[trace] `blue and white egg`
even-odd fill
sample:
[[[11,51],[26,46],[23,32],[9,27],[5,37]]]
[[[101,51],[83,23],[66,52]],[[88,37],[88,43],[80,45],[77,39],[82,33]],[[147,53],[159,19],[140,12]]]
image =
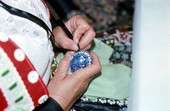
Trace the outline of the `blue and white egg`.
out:
[[[71,59],[69,69],[69,73],[73,73],[79,69],[84,68],[92,64],[92,58],[91,54],[87,51],[82,50],[78,52],[73,55]]]

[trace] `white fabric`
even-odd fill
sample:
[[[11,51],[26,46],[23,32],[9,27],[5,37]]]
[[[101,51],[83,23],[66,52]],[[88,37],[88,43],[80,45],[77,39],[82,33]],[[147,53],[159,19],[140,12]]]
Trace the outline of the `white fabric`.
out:
[[[24,18],[19,17],[14,15],[12,15],[2,8],[0,6],[0,15],[1,13],[0,22],[0,33],[6,33],[21,49],[25,52],[27,56],[33,64],[36,69],[42,78],[45,83],[47,84],[48,81],[50,76],[50,68],[53,56],[52,46],[48,36],[45,30],[33,22]],[[49,27],[51,30],[51,25],[49,19],[49,15],[48,11],[44,5],[40,0],[1,0],[4,2],[9,5],[14,7],[28,12],[38,17],[46,23]]]
[[[128,111],[170,111],[170,10],[169,3],[170,5],[170,0],[136,0],[135,10],[134,23],[134,27],[133,50],[133,59],[132,78],[132,82],[130,92],[129,106]]]

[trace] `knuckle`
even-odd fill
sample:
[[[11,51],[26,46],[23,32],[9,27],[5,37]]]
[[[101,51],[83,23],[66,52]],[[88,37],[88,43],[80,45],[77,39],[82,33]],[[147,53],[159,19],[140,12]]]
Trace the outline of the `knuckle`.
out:
[[[87,30],[90,28],[90,24],[89,26],[87,23],[82,25],[82,29]]]
[[[66,72],[62,70],[59,70],[58,73],[58,75],[64,74]],[[61,77],[63,76],[58,76]]]
[[[60,60],[60,63],[63,64],[67,63],[67,60],[64,58]]]

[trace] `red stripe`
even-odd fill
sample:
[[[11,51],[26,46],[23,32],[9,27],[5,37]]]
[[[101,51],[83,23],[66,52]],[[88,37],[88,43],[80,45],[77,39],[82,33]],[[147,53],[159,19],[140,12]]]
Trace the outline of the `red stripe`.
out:
[[[6,100],[4,96],[3,95],[2,91],[0,89],[0,102],[1,100],[0,107],[0,111],[3,111],[3,109],[7,108],[8,105]]]

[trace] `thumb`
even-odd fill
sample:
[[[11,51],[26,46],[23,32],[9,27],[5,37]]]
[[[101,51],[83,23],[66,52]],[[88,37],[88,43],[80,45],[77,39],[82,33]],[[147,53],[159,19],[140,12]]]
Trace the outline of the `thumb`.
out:
[[[69,52],[67,52],[64,57],[60,60],[59,65],[57,69],[56,76],[59,77],[63,78],[67,76],[68,72],[69,64],[70,64],[71,56],[72,54]]]

